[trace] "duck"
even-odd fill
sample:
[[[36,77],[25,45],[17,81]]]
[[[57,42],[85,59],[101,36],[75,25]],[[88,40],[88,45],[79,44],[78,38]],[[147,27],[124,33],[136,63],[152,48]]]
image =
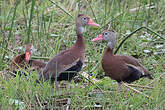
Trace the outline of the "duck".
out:
[[[71,81],[77,74],[77,73],[81,71],[84,62],[85,54],[85,41],[83,36],[84,28],[87,25],[94,26],[98,27],[100,25],[96,23],[90,18],[92,17],[82,14],[78,14],[77,18],[76,19],[76,32],[77,38],[75,44],[70,48],[66,50],[61,51],[61,52],[56,55],[49,61],[48,62],[41,73],[40,74],[38,80],[35,82],[44,81],[48,81],[50,78],[51,83],[55,83],[54,82],[57,78],[57,83],[64,80],[65,81]]]
[[[10,70],[14,73],[11,75],[16,76],[17,72],[18,72],[19,75],[21,75],[24,73],[21,71],[16,71],[20,69],[19,68],[27,69],[28,67],[32,67],[39,72],[41,72],[42,68],[44,68],[46,64],[46,63],[43,62],[38,60],[31,60],[30,58],[32,54],[32,44],[30,43],[28,44],[26,44],[25,47],[25,53],[23,54],[21,54],[17,56],[12,59],[10,65]]]
[[[118,33],[113,30],[105,30],[97,37],[92,40],[92,42],[100,41],[103,40],[108,42],[108,46],[106,50],[104,52],[101,63],[102,65],[102,67],[106,75],[109,76],[112,80],[116,80],[118,84],[118,88],[117,91],[120,95],[120,91],[122,82],[129,83],[131,83],[135,81],[140,79],[141,78],[146,77],[150,79],[153,79],[150,73],[147,69],[147,68],[142,65],[137,59],[131,56],[121,55],[114,55],[113,50],[115,46],[116,42],[116,40]]]

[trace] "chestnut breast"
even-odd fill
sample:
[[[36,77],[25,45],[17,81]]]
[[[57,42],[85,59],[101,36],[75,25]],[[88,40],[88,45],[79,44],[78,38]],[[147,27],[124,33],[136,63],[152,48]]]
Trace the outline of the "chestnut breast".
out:
[[[129,69],[127,65],[126,66],[123,58],[125,57],[119,55],[115,55],[111,54],[106,51],[105,52],[102,59],[102,67],[104,70],[106,75],[107,75],[112,79],[119,81],[124,79],[129,76]]]
[[[20,54],[22,55],[19,55],[14,58],[13,59],[11,62],[10,66],[12,71],[15,69],[18,69],[20,67],[24,67],[25,65],[25,61],[26,63],[25,58],[25,54]]]

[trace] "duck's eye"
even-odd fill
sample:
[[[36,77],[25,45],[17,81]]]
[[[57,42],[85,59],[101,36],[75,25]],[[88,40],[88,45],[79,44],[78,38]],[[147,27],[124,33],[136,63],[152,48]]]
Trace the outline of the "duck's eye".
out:
[[[83,21],[87,21],[87,18],[85,17],[82,18]]]
[[[107,31],[106,33],[105,31],[104,35],[108,35]]]

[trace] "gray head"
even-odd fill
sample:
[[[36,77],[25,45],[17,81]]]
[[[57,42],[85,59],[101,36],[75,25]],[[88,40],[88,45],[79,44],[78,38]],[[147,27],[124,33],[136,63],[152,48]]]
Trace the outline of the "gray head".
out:
[[[100,40],[104,40],[108,42],[108,47],[112,49],[114,48],[116,42],[117,32],[116,32],[112,30],[107,30],[103,32],[102,32],[98,37],[93,39],[92,41],[94,42]]]
[[[99,24],[97,24],[88,16],[83,14],[79,14],[77,17],[76,22],[76,29],[78,33],[83,33],[84,29],[85,26],[88,25],[95,26],[99,26]]]

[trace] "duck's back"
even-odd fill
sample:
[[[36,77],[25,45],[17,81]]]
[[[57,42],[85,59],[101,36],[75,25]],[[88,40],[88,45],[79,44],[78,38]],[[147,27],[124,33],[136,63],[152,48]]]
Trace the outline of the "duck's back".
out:
[[[119,82],[123,81],[124,82],[130,83],[136,80],[137,80],[142,77],[148,77],[149,79],[153,79],[152,78],[150,75],[148,70],[142,65],[138,62],[138,60],[130,56],[120,55],[115,55],[107,53],[107,51],[106,51],[103,56],[102,62],[102,66],[106,74],[107,75],[111,78]]]

